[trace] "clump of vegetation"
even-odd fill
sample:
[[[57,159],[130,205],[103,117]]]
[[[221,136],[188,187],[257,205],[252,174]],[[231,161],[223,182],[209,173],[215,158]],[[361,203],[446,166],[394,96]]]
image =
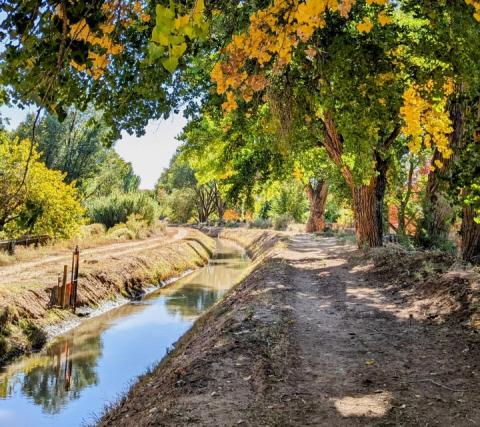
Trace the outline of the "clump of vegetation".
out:
[[[107,229],[105,225],[103,224],[98,223],[94,223],[92,224],[84,225],[81,229],[81,231],[80,236],[85,238],[90,237],[97,237],[104,236],[106,233]]]
[[[272,227],[273,225],[273,223],[271,219],[270,218],[266,219],[259,218],[250,223],[250,227],[254,228],[263,229],[267,229]]]
[[[126,223],[128,219],[131,215],[135,215],[145,221],[150,226],[154,224],[159,217],[159,207],[156,201],[152,199],[149,195],[142,192],[133,192],[131,193],[116,193],[105,197],[99,198],[87,203],[87,215],[93,222],[102,224],[109,228],[121,223]]]
[[[293,217],[287,214],[283,214],[285,215],[280,215],[274,218],[273,221],[273,228],[276,230],[283,231],[287,230],[288,226],[294,222],[294,221]]]

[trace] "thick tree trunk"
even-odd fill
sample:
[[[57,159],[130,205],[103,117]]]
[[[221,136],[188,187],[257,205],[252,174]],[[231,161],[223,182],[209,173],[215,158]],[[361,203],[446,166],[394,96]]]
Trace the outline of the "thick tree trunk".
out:
[[[308,233],[324,231],[325,226],[325,219],[324,217],[326,201],[328,194],[328,184],[324,181],[319,181],[314,185],[308,183],[305,188],[309,204],[310,212],[306,227],[306,232]]]
[[[463,210],[463,215],[461,229],[462,244],[461,247],[463,260],[474,263],[480,263],[480,224],[475,222],[475,214],[474,209],[470,206],[465,206]]]
[[[374,178],[369,185],[356,186],[352,190],[353,206],[357,244],[360,248],[364,248],[365,246],[374,247],[382,246],[383,240],[382,220],[379,224],[379,219],[383,218],[379,214],[383,208],[383,204],[379,206],[377,195],[377,179]]]
[[[393,130],[379,146],[374,153],[374,157],[376,172],[376,176],[370,180],[369,185],[364,185],[358,186],[354,181],[352,172],[342,159],[343,147],[343,143],[341,135],[339,134],[331,113],[327,112],[324,116],[325,136],[323,144],[330,158],[339,168],[347,184],[350,188],[352,192],[353,208],[355,220],[357,243],[360,248],[367,246],[372,247],[382,246],[383,242],[383,219],[384,199],[387,182],[387,173],[389,165],[388,150],[395,141],[400,132],[400,126],[397,125]]]

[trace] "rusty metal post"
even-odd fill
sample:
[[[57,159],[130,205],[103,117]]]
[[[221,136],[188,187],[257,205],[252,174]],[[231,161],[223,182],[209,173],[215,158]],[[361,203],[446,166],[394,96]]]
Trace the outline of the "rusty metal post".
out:
[[[62,308],[65,308],[67,305],[67,282],[68,266],[66,265],[64,265],[63,277],[62,282],[62,295],[61,304]]]

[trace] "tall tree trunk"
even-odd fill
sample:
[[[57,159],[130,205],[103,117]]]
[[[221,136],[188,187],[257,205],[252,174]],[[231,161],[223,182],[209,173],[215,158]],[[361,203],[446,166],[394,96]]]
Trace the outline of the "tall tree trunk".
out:
[[[462,254],[462,258],[466,261],[474,263],[480,263],[480,224],[475,222],[475,212],[471,205],[465,205],[463,211],[463,215],[461,228],[462,246],[461,244]]]
[[[406,229],[407,225],[406,220],[406,213],[407,207],[411,197],[413,189],[413,178],[415,167],[414,161],[410,161],[408,177],[407,182],[407,190],[404,197],[401,190],[397,196],[400,201],[400,204],[398,210],[398,233],[402,235],[406,235]]]
[[[328,184],[324,181],[317,181],[314,185],[310,182],[306,185],[305,189],[309,203],[310,212],[306,227],[306,231],[307,233],[324,231],[325,225],[325,219],[324,217],[326,201],[328,194]]]
[[[339,167],[344,178],[352,193],[353,207],[357,241],[357,245],[361,248],[366,246],[373,247],[383,246],[383,218],[384,200],[387,182],[387,173],[390,161],[387,154],[389,149],[400,133],[400,126],[397,125],[393,130],[378,147],[374,154],[376,172],[376,176],[372,178],[368,185],[357,185],[354,181],[352,172],[342,159],[343,147],[342,139],[333,120],[331,113],[327,112],[324,119],[325,133],[323,144],[331,160]]]

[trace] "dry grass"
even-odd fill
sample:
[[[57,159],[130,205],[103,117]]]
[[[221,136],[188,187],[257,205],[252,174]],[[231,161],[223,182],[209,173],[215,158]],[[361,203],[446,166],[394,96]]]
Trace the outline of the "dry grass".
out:
[[[10,255],[3,251],[0,251],[0,266],[6,266],[21,262],[37,260],[46,257],[63,255],[70,252],[77,245],[84,249],[91,249],[116,243],[138,240],[143,240],[150,237],[161,235],[166,232],[166,226],[159,222],[153,227],[149,227],[141,230],[137,229],[133,231],[123,223],[110,230],[106,230],[104,226],[100,224],[93,224],[83,227],[79,236],[68,240],[54,241],[38,247],[31,246],[29,247],[16,247],[14,255]],[[124,232],[119,232],[121,228]]]

